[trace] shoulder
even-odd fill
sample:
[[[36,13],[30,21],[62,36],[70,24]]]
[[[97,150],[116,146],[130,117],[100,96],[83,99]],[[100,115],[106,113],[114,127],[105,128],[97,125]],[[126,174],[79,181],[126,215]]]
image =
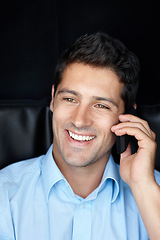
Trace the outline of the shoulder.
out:
[[[42,156],[17,162],[18,163],[14,163],[0,170],[0,184],[6,182],[15,182],[20,181],[20,179],[26,175],[30,174],[39,173],[41,170],[41,163],[44,156],[43,154]]]

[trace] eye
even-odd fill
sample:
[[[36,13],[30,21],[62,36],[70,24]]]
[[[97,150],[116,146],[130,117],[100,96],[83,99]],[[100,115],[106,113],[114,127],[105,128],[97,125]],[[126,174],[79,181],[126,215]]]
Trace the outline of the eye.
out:
[[[106,110],[104,109],[108,110],[106,109],[110,110],[110,107],[102,104],[96,104],[95,107],[101,109],[103,109]]]
[[[63,98],[64,101],[72,103],[76,103],[76,101],[72,98]]]

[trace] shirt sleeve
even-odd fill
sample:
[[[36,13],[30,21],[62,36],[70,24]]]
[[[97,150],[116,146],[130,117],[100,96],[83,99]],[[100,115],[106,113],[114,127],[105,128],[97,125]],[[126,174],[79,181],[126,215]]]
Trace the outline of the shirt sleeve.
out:
[[[155,179],[158,185],[160,186],[160,172],[156,170],[154,172]]]

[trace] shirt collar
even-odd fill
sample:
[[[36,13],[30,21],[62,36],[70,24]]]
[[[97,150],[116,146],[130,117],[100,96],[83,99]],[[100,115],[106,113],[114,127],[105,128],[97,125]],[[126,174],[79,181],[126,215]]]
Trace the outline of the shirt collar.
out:
[[[52,187],[54,185],[61,180],[65,180],[64,176],[63,175],[56,164],[53,158],[52,152],[53,148],[53,143],[44,157],[44,159],[42,161],[42,177],[44,185],[45,196],[46,196],[47,201],[48,203],[49,194]]]
[[[112,155],[110,155],[110,156],[107,163],[102,179],[100,186],[102,186],[106,181],[110,179],[113,180],[113,188],[112,203],[117,199],[119,192],[119,186],[120,178],[119,171],[119,167],[115,162]]]
[[[50,191],[53,185],[55,185],[58,181],[62,180],[66,180],[65,179],[63,175],[57,166],[53,158],[52,154],[53,144],[52,144],[49,149],[44,158],[42,161],[42,176],[44,184],[44,187],[45,195],[48,203],[48,199]],[[107,180],[109,179],[113,180],[113,188],[112,203],[115,201],[118,196],[119,190],[119,183],[120,179],[118,167],[116,163],[115,163],[112,155],[111,154],[109,158],[103,175],[102,180],[97,190],[98,190],[97,193],[99,192],[104,185]]]

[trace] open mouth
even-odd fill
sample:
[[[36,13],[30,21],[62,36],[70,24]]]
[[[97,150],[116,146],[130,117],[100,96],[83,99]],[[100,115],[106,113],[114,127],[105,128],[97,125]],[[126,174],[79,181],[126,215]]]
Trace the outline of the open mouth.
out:
[[[77,141],[90,141],[94,139],[95,137],[96,136],[83,135],[79,135],[72,132],[68,130],[68,133],[71,138]]]

